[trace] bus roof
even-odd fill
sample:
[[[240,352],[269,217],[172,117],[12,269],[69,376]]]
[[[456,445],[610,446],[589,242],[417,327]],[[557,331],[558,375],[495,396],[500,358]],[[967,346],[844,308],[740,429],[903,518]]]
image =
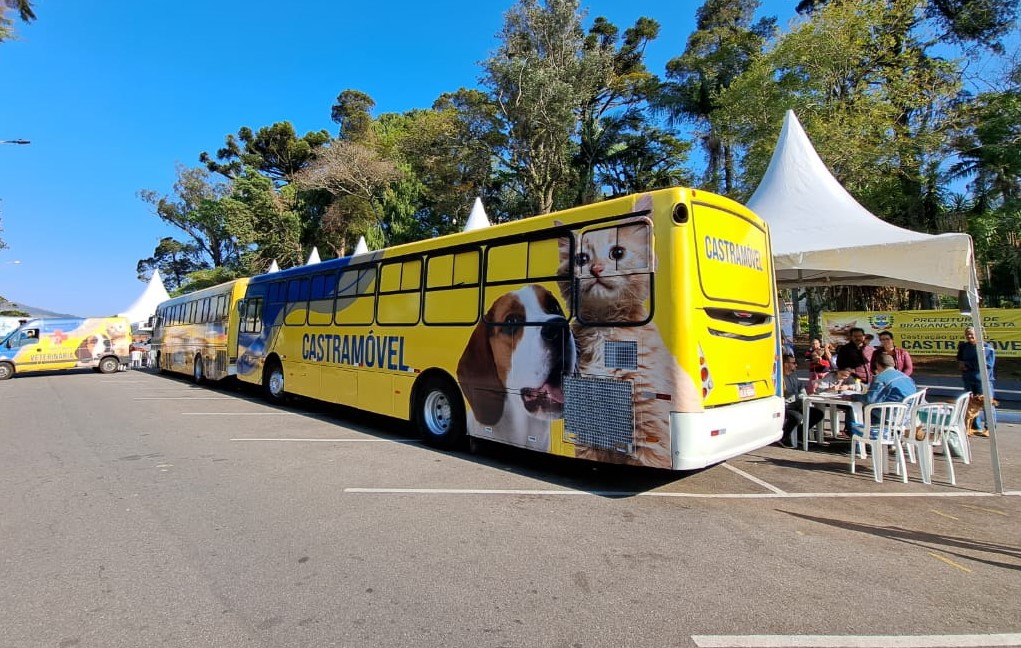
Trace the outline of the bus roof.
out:
[[[408,254],[417,254],[428,251],[446,249],[532,232],[542,228],[552,228],[559,224],[573,225],[580,221],[617,216],[626,216],[634,203],[634,194],[548,214],[538,215],[465,232],[457,232],[429,239],[407,243],[367,253],[342,257],[309,265],[303,265],[253,276],[249,282],[256,284],[284,280],[290,277],[341,269],[355,263],[379,261],[384,258],[393,258]],[[729,210],[751,216],[764,225],[762,221],[743,205],[723,196],[704,191],[679,187],[649,191],[654,197],[673,192],[675,202],[689,200],[704,200]]]

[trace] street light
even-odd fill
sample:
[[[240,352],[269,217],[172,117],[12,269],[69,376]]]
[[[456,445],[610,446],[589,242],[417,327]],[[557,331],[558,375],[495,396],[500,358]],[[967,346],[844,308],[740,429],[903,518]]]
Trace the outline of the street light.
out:
[[[0,144],[7,144],[26,145],[32,143],[28,140],[20,139],[13,140],[0,140]]]

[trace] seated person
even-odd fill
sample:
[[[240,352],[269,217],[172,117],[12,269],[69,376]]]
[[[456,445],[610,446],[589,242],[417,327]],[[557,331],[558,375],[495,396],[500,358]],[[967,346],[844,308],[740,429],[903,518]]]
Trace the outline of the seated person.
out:
[[[900,402],[919,391],[912,378],[894,368],[895,360],[890,354],[880,353],[876,363],[880,371],[874,378],[868,392],[864,394],[855,394],[853,398],[867,405],[885,402]],[[852,431],[859,436],[864,436],[865,432],[862,424],[852,423]],[[877,423],[874,419],[871,423]]]
[[[797,447],[797,430],[803,420],[803,401],[805,393],[796,374],[797,362],[795,354],[784,354],[783,359],[783,386],[785,402],[785,418],[783,426],[783,435],[779,442],[784,447],[792,448]],[[815,408],[809,408],[809,429],[820,421],[823,415],[822,411]]]
[[[830,373],[830,361],[823,357],[819,351],[810,351],[808,393],[811,394],[815,393],[819,381],[825,378]]]
[[[854,391],[854,382],[849,369],[839,369],[826,374],[817,380],[814,386],[815,393],[824,392],[831,392]]]

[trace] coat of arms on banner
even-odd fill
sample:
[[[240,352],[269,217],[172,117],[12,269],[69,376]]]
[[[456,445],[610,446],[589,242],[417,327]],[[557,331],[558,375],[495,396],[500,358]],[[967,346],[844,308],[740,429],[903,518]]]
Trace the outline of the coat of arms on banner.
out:
[[[874,330],[881,331],[890,329],[894,323],[894,317],[890,314],[877,314],[868,316],[869,323]]]

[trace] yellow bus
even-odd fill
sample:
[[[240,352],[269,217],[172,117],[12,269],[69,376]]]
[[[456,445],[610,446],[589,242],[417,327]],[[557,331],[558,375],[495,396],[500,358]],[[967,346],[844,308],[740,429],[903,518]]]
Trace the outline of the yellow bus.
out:
[[[783,419],[775,288],[767,224],[742,205],[707,192],[674,188],[620,198],[542,216],[253,277],[240,306],[237,378],[261,386],[272,401],[294,394],[414,421],[425,442],[449,448],[466,435],[558,455],[679,470],[698,469],[779,440]]]
[[[156,367],[162,372],[172,372],[190,375],[197,384],[206,380],[217,381],[236,374],[238,317],[237,304],[244,295],[248,279],[242,278],[180,296],[160,303],[155,314],[150,345]]]
[[[0,340],[0,380],[8,379],[19,373],[62,370],[87,367],[102,373],[113,373],[130,362],[129,347],[131,336],[131,327],[127,317],[115,316],[111,317],[81,318],[68,317],[29,319]]]

